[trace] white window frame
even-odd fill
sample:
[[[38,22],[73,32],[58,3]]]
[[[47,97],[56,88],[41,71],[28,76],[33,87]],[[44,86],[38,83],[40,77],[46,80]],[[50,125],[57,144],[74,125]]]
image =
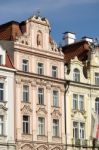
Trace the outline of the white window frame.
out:
[[[43,75],[44,73],[44,64],[39,62],[38,61],[37,68],[37,72],[39,75]]]
[[[79,69],[75,68],[73,71],[73,81],[78,82],[80,82],[80,73]]]
[[[29,86],[27,85],[23,85],[23,102],[29,102]]]
[[[73,121],[73,139],[76,140],[80,139],[83,140],[85,139],[85,123],[83,122]],[[74,125],[75,124],[77,125]]]
[[[54,78],[58,78],[58,67],[54,65],[52,67],[52,77]]]
[[[2,115],[0,115],[0,134],[1,136],[4,135],[4,116]]]
[[[53,106],[55,107],[59,107],[59,92],[57,90],[53,90]]]
[[[27,59],[23,59],[22,62],[22,71],[27,72],[29,71],[29,61]],[[25,61],[27,62],[24,62]]]
[[[55,137],[59,137],[59,119],[53,119],[53,136]]]
[[[79,94],[81,95],[73,93],[73,110],[78,110],[83,111],[84,109],[84,95]],[[81,97],[82,97],[82,98],[81,99]]]
[[[38,117],[38,135],[45,135],[45,118],[43,117]]]
[[[97,72],[95,72],[95,85],[99,85],[99,73]]]
[[[40,105],[44,105],[44,88],[40,88],[39,86],[38,91],[38,104]]]
[[[0,82],[1,85],[2,83],[3,87],[1,88],[0,86],[0,102],[3,102],[4,100],[4,83],[2,82]],[[1,95],[2,95],[2,96],[1,97]]]
[[[30,117],[26,115],[23,115],[23,134],[30,134]],[[24,117],[27,117],[27,120],[24,120]]]

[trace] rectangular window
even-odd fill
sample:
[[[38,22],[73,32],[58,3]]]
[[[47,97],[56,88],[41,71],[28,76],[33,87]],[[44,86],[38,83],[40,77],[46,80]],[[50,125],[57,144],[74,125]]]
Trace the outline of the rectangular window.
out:
[[[0,64],[1,66],[3,62],[2,61],[2,57],[4,56],[0,55]]]
[[[84,109],[84,96],[83,95],[73,94],[73,108],[74,110],[78,110],[83,111]]]
[[[80,139],[84,139],[85,137],[85,123],[79,122],[73,122],[73,137],[75,140]]]
[[[29,100],[29,86],[25,85],[23,85],[23,100],[24,102],[28,102]]]
[[[53,78],[57,78],[58,76],[58,70],[57,66],[52,66],[52,76]]]
[[[0,83],[0,101],[4,101],[4,83]]]
[[[53,94],[53,106],[58,107],[59,105],[59,96],[58,91],[55,91],[54,89]]]
[[[78,109],[78,95],[77,94],[73,94],[73,109],[76,110]]]
[[[59,136],[59,120],[57,119],[53,119],[53,136],[57,136],[55,137]]]
[[[4,116],[0,115],[0,135],[4,135]]]
[[[43,75],[44,73],[44,68],[43,63],[38,63],[38,73],[39,75]]]
[[[84,96],[83,95],[79,95],[79,110],[82,111],[84,110]]]
[[[29,116],[23,116],[23,133],[25,134],[29,134],[30,132],[30,120]]]
[[[99,73],[95,73],[95,84],[98,85],[99,85]]]
[[[29,65],[28,60],[23,59],[22,62],[22,69],[24,72],[28,72],[29,70]]]
[[[44,105],[44,89],[42,88],[38,88],[38,104],[43,105]]]
[[[45,118],[41,117],[39,117],[38,120],[38,135],[45,135]]]

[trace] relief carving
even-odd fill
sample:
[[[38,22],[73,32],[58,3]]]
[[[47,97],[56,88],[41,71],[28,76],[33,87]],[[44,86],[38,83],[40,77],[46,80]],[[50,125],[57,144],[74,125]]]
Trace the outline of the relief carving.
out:
[[[33,147],[31,145],[27,144],[24,145],[20,148],[23,150],[33,150]]]
[[[9,109],[5,107],[5,103],[4,105],[2,104],[0,104],[0,110],[7,111]]]
[[[27,114],[28,113],[32,113],[32,110],[29,105],[24,105],[22,109],[21,108],[22,113]]]
[[[53,118],[60,118],[61,116],[61,114],[59,110],[55,110],[54,108],[54,110],[51,114]]]
[[[44,108],[41,107],[36,111],[38,115],[41,114],[39,115],[43,114],[41,115],[46,115],[47,113],[46,109],[43,107]]]
[[[51,150],[61,150],[61,148],[57,147],[56,147]]]
[[[47,150],[48,148],[44,145],[43,145],[39,147],[38,146],[37,150]]]

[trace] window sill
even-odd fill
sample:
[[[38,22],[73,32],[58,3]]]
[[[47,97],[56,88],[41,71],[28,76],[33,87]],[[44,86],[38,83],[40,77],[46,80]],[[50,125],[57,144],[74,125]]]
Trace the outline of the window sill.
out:
[[[42,104],[36,104],[43,107],[47,106],[46,105]]]
[[[20,102],[27,104],[31,104],[31,102],[23,101]]]
[[[52,136],[52,138],[56,138],[59,139],[61,137],[59,136]]]
[[[23,136],[31,136],[33,134],[27,133],[22,133]]]
[[[58,106],[52,106],[54,105],[50,106],[53,107],[57,109],[61,108]]]
[[[7,103],[7,101],[0,101],[0,103]]]

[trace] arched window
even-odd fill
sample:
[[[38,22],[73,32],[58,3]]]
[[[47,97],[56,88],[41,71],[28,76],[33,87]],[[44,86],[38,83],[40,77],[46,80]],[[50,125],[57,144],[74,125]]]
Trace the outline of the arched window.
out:
[[[39,31],[37,33],[37,46],[41,46],[42,48],[43,44],[43,40],[42,33],[43,32]]]
[[[99,115],[99,98],[96,98],[95,103],[95,110],[98,115]]]
[[[76,67],[73,72],[73,80],[77,82],[80,82],[80,72]]]

